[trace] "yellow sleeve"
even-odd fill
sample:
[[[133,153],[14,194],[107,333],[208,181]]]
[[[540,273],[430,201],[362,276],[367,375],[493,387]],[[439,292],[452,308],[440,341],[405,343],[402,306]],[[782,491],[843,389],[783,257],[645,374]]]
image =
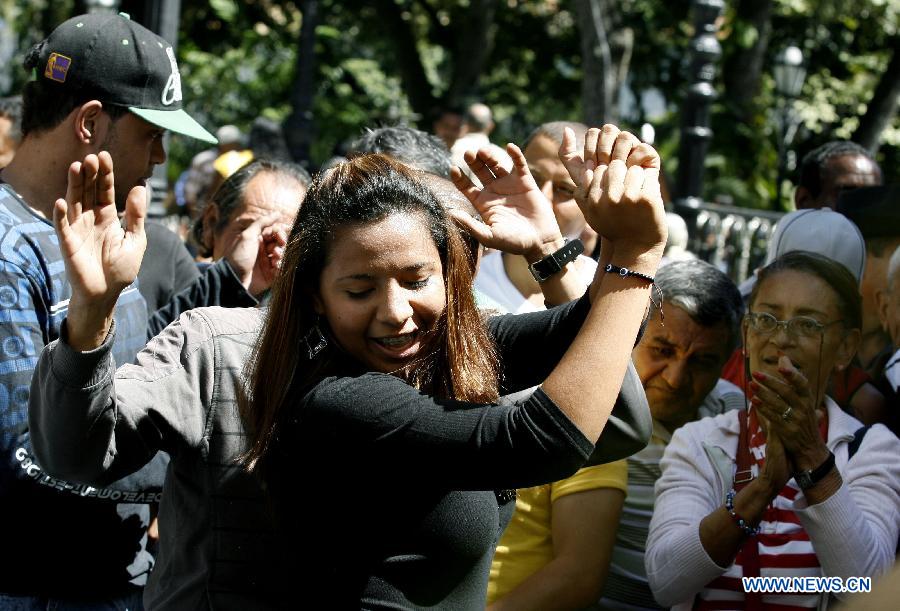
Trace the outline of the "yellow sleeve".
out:
[[[627,494],[627,464],[625,459],[611,463],[583,468],[567,479],[556,482],[551,485],[551,503],[563,496],[587,490],[602,488],[618,489]]]

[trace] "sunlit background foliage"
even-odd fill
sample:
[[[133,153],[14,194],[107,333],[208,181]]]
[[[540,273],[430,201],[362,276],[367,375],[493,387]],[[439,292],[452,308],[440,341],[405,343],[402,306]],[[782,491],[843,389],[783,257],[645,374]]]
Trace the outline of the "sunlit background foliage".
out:
[[[496,142],[521,141],[534,125],[550,119],[612,120],[636,130],[644,122],[652,123],[670,177],[676,174],[680,108],[687,79],[688,46],[693,32],[687,0],[299,0],[182,0],[178,50],[188,109],[210,127],[231,123],[246,129],[257,115],[284,122],[294,113],[306,118],[310,144],[305,162],[313,168],[367,126],[403,121],[428,129],[431,109],[481,100],[493,107],[497,121]],[[718,30],[723,53],[716,82],[719,96],[713,110],[714,137],[707,160],[706,199],[752,207],[769,207],[775,190],[777,124],[773,111],[778,105],[771,74],[774,56],[788,43],[803,48],[809,73],[796,109],[802,122],[793,146],[799,156],[831,138],[854,138],[881,81],[899,78],[900,0],[738,0],[728,2]],[[0,0],[0,95],[14,93],[28,77],[19,66],[23,51],[64,19],[83,9],[83,4],[68,0]],[[597,109],[596,93],[582,88],[587,55],[598,49],[581,43],[594,26],[581,17],[591,10],[600,15],[614,71],[612,103]],[[888,179],[897,182],[900,159],[900,124],[894,112],[878,135],[878,154]],[[295,80],[305,14],[314,8],[318,16],[308,48],[315,48],[314,56],[299,58],[313,69],[306,82]],[[172,138],[169,175],[175,177],[200,149],[198,143]],[[587,85],[598,78],[589,64]]]

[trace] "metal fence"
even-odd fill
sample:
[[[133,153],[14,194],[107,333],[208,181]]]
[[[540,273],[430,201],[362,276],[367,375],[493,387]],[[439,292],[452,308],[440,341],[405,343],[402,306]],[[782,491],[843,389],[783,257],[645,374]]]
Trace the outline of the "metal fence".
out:
[[[776,223],[785,213],[750,209],[707,203],[703,202],[687,206],[675,204],[674,211],[683,216],[688,226],[689,236],[688,250],[703,260],[715,265],[730,276],[737,283],[743,282],[764,261],[768,243]]]

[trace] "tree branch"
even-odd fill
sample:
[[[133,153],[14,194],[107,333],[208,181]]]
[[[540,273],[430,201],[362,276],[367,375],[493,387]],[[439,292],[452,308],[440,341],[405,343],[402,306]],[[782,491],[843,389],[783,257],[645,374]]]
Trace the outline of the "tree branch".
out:
[[[443,24],[441,22],[436,9],[426,0],[413,0],[414,4],[420,7],[427,16],[431,25],[433,33],[431,37],[434,42],[440,45],[448,48],[452,46],[453,38],[449,28]]]
[[[741,49],[726,60],[722,73],[725,86],[725,97],[740,121],[749,123],[754,112],[754,108],[761,85],[761,78],[768,46],[772,33],[772,19],[773,4],[772,0],[739,0],[736,9],[736,22],[742,22],[745,26],[754,28],[757,33],[756,39],[751,46]]]
[[[386,28],[388,36],[395,50],[401,78],[403,83],[411,106],[415,112],[426,117],[436,105],[438,101],[431,92],[431,85],[428,79],[418,51],[415,38],[410,26],[403,18],[401,8],[392,0],[376,0],[374,3],[380,19],[380,23]]]
[[[494,33],[494,24],[496,12],[497,0],[473,0],[463,19],[457,22],[458,26],[454,28],[454,61],[451,80],[445,99],[448,104],[458,104],[465,96],[477,93],[478,83],[486,62],[493,49]]]
[[[880,135],[891,121],[896,113],[900,96],[900,36],[894,36],[891,44],[892,56],[886,69],[882,74],[857,128],[852,136],[852,140],[874,153],[878,151]]]
[[[609,119],[616,124],[619,124],[620,115],[619,98],[618,94],[627,81],[630,70],[631,60],[633,55],[635,38],[634,30],[630,28],[624,28],[619,31],[618,38],[620,42],[621,53],[615,75],[615,85],[611,99],[613,111],[610,114]]]
[[[613,95],[616,90],[616,78],[607,31],[605,0],[576,0],[576,8],[580,32],[583,76],[582,81],[582,94],[583,120],[590,125],[600,125],[613,119]]]

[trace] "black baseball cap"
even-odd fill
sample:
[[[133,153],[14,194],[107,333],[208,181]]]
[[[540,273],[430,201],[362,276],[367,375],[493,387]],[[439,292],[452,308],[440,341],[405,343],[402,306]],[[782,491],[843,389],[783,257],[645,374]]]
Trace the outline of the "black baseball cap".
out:
[[[35,78],[44,80],[47,86],[73,91],[81,91],[105,104],[126,108],[137,116],[159,127],[212,144],[218,143],[216,138],[183,110],[181,80],[172,46],[156,34],[131,20],[126,13],[113,14],[87,14],[74,17],[60,24],[38,47]]]

